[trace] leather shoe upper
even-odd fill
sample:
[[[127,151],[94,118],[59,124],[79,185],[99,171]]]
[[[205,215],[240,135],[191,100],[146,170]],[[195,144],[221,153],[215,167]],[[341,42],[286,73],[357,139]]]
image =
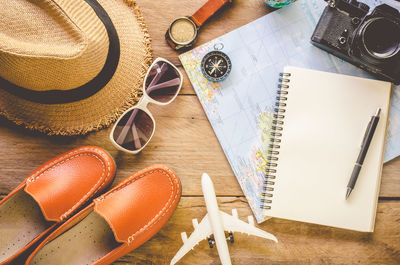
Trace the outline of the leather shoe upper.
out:
[[[35,245],[57,227],[60,222],[64,221],[75,213],[82,206],[109,186],[114,178],[116,167],[112,157],[103,149],[91,146],[77,148],[56,157],[40,166],[15,189],[0,202],[0,254],[0,265],[7,264]]]
[[[77,148],[59,156],[51,160],[44,164],[31,174],[26,180],[25,192],[31,195],[39,205],[46,220],[59,222],[67,218],[78,208],[85,202],[92,198],[93,195],[97,194],[105,188],[112,182],[115,172],[115,164],[109,154],[100,148],[92,146],[84,146],[86,147]]]
[[[181,185],[178,178],[170,168],[160,165],[155,165],[139,171],[129,177],[108,192],[97,198],[91,204],[68,220],[58,228],[43,241],[28,258],[25,264],[47,265],[51,263],[62,265],[78,265],[82,264],[101,265],[108,265],[141,245],[155,235],[169,219],[177,206],[181,195]]]
[[[116,240],[121,243],[130,243],[147,233],[154,226],[164,218],[162,217],[171,215],[180,199],[181,189],[179,180],[169,168],[162,166],[153,166],[153,167],[142,170],[133,175],[122,182],[112,190],[94,200],[95,205],[94,210],[105,219],[113,230]]]

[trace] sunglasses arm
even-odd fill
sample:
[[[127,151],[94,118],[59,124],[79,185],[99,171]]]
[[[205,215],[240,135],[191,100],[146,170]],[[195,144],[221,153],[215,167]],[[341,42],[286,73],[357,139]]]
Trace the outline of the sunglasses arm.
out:
[[[157,90],[168,87],[175,86],[179,85],[180,83],[180,78],[176,78],[171,80],[152,86],[149,86],[147,90],[146,89],[146,93],[150,94],[152,92],[156,90]]]
[[[163,75],[167,70],[168,68],[166,63],[163,63],[160,68],[157,68],[157,73],[156,74],[153,79],[149,85],[150,88],[152,86],[160,80]],[[159,69],[161,70],[158,71],[158,69]]]
[[[139,139],[139,135],[136,127],[135,124],[132,124],[132,131],[134,142],[135,149],[139,150],[142,146]]]
[[[134,109],[126,124],[125,125],[120,134],[116,140],[117,143],[121,145],[126,137],[126,136],[128,133],[130,127],[131,127],[138,112],[138,109]]]

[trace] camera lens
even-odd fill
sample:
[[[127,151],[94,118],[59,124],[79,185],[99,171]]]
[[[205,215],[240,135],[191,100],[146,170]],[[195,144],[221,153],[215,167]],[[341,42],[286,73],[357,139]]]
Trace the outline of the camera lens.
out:
[[[384,59],[389,58],[395,55],[399,52],[400,48],[400,26],[394,22],[385,18],[381,17],[372,19],[366,22],[361,34],[363,43],[366,50],[370,55],[376,58],[380,59]]]

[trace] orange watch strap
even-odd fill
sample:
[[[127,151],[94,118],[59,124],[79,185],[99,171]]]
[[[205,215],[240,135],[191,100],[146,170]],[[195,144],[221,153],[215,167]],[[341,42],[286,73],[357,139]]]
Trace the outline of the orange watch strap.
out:
[[[166,38],[167,43],[174,49],[176,48],[176,46],[174,42],[169,38]]]
[[[198,27],[202,26],[208,19],[226,4],[232,2],[232,0],[209,0],[198,10],[190,17]]]

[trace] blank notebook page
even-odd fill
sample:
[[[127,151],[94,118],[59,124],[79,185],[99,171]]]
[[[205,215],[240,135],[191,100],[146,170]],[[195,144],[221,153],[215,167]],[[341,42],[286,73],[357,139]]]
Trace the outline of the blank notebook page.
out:
[[[271,210],[266,210],[265,214],[269,216],[313,223],[367,232],[372,232],[374,228],[376,209],[379,192],[387,123],[390,103],[392,83],[292,67],[285,67],[284,72],[291,74],[289,83],[287,104],[278,158],[278,164],[271,206]],[[379,122],[354,190],[349,198],[345,200],[346,188],[359,152],[366,128],[371,118],[376,112],[378,107],[382,109]]]

